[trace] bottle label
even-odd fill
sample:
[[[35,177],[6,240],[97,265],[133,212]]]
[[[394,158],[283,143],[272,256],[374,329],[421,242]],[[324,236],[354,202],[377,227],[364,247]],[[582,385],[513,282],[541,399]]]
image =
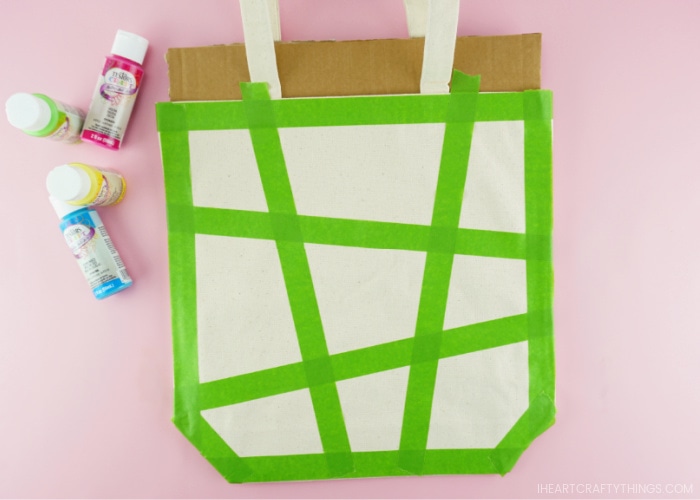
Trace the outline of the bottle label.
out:
[[[59,120],[57,128],[47,137],[53,140],[69,143],[74,143],[80,141],[80,136],[84,121],[85,115],[81,110],[54,100],[59,113]]]
[[[102,181],[99,192],[94,201],[89,204],[92,206],[103,206],[110,205],[120,202],[124,194],[125,184],[122,176],[118,174],[102,170],[101,171]]]
[[[143,78],[143,69],[138,65],[113,57],[108,57],[95,89],[81,137],[85,140],[90,141],[114,150],[119,149]]]
[[[67,215],[60,224],[64,237],[85,277],[97,298],[102,298],[115,288],[130,285],[132,281],[127,272],[124,265],[103,225],[99,216],[94,210],[84,210]]]
[[[118,104],[125,96],[136,94],[138,89],[135,75],[125,69],[115,68],[111,68],[104,74],[103,79],[104,83],[100,87],[100,96],[114,104]]]
[[[60,142],[73,143],[79,141],[79,134],[73,138],[69,136],[70,127],[70,123],[69,119],[65,114],[61,114],[59,120],[58,128],[53,132],[46,138]]]

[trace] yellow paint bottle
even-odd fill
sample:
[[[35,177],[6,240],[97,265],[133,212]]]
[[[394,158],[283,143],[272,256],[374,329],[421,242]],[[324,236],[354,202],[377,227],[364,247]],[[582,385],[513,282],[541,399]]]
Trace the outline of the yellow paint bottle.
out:
[[[118,173],[79,163],[70,163],[55,167],[47,176],[46,185],[51,196],[68,204],[82,206],[103,206],[116,204],[122,200],[126,191],[126,183],[123,177]]]

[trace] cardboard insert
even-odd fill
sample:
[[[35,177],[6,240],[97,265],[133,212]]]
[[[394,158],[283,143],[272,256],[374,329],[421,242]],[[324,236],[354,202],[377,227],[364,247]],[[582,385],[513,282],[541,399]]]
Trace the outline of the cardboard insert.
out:
[[[275,47],[283,97],[301,97],[400,94],[417,94],[419,90],[424,38],[408,39],[388,39],[353,41],[328,41],[276,42]],[[458,37],[455,52],[454,67],[462,72],[481,75],[481,92],[518,91],[540,88],[541,34],[536,34],[480,37]],[[233,44],[190,48],[170,48],[166,55],[169,71],[171,101],[227,100],[241,100],[239,83],[250,81],[244,44]]]

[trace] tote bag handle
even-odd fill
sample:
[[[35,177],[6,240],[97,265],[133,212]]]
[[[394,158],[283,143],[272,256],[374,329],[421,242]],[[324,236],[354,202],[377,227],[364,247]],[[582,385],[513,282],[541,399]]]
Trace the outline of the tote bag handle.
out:
[[[442,94],[449,93],[449,82],[451,77],[456,39],[459,8],[459,0],[404,0],[409,33],[411,37],[425,36],[425,40],[420,87],[421,94]],[[281,32],[278,0],[240,0],[246,52],[251,81],[258,82],[267,82],[272,100],[282,98],[281,86],[276,62],[274,42],[281,40]]]

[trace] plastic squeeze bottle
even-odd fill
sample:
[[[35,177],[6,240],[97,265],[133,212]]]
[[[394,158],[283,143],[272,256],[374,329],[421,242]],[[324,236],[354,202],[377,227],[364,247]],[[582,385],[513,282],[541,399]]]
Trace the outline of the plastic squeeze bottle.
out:
[[[144,71],[142,65],[148,46],[148,40],[138,35],[118,29],[112,48],[111,53],[106,59],[103,69],[96,86],[81,135],[82,141],[91,142],[112,150],[118,150],[121,146],[130,116],[143,79]]]
[[[51,196],[72,205],[85,206],[105,206],[119,203],[124,197],[126,190],[126,183],[123,177],[118,173],[104,169],[100,169],[80,163],[71,163],[58,166],[51,170],[46,179],[46,186]]]
[[[102,299],[121,291],[131,286],[133,282],[129,275],[100,218],[96,211],[87,207],[83,207],[66,204],[50,196],[49,199],[58,216],[61,220],[59,226],[64,236],[65,240],[72,252],[96,299]]]
[[[11,125],[32,136],[48,138],[59,142],[74,143],[79,141],[85,115],[82,110],[52,99],[46,95],[35,93],[16,93],[7,100],[5,105],[7,118]]]

